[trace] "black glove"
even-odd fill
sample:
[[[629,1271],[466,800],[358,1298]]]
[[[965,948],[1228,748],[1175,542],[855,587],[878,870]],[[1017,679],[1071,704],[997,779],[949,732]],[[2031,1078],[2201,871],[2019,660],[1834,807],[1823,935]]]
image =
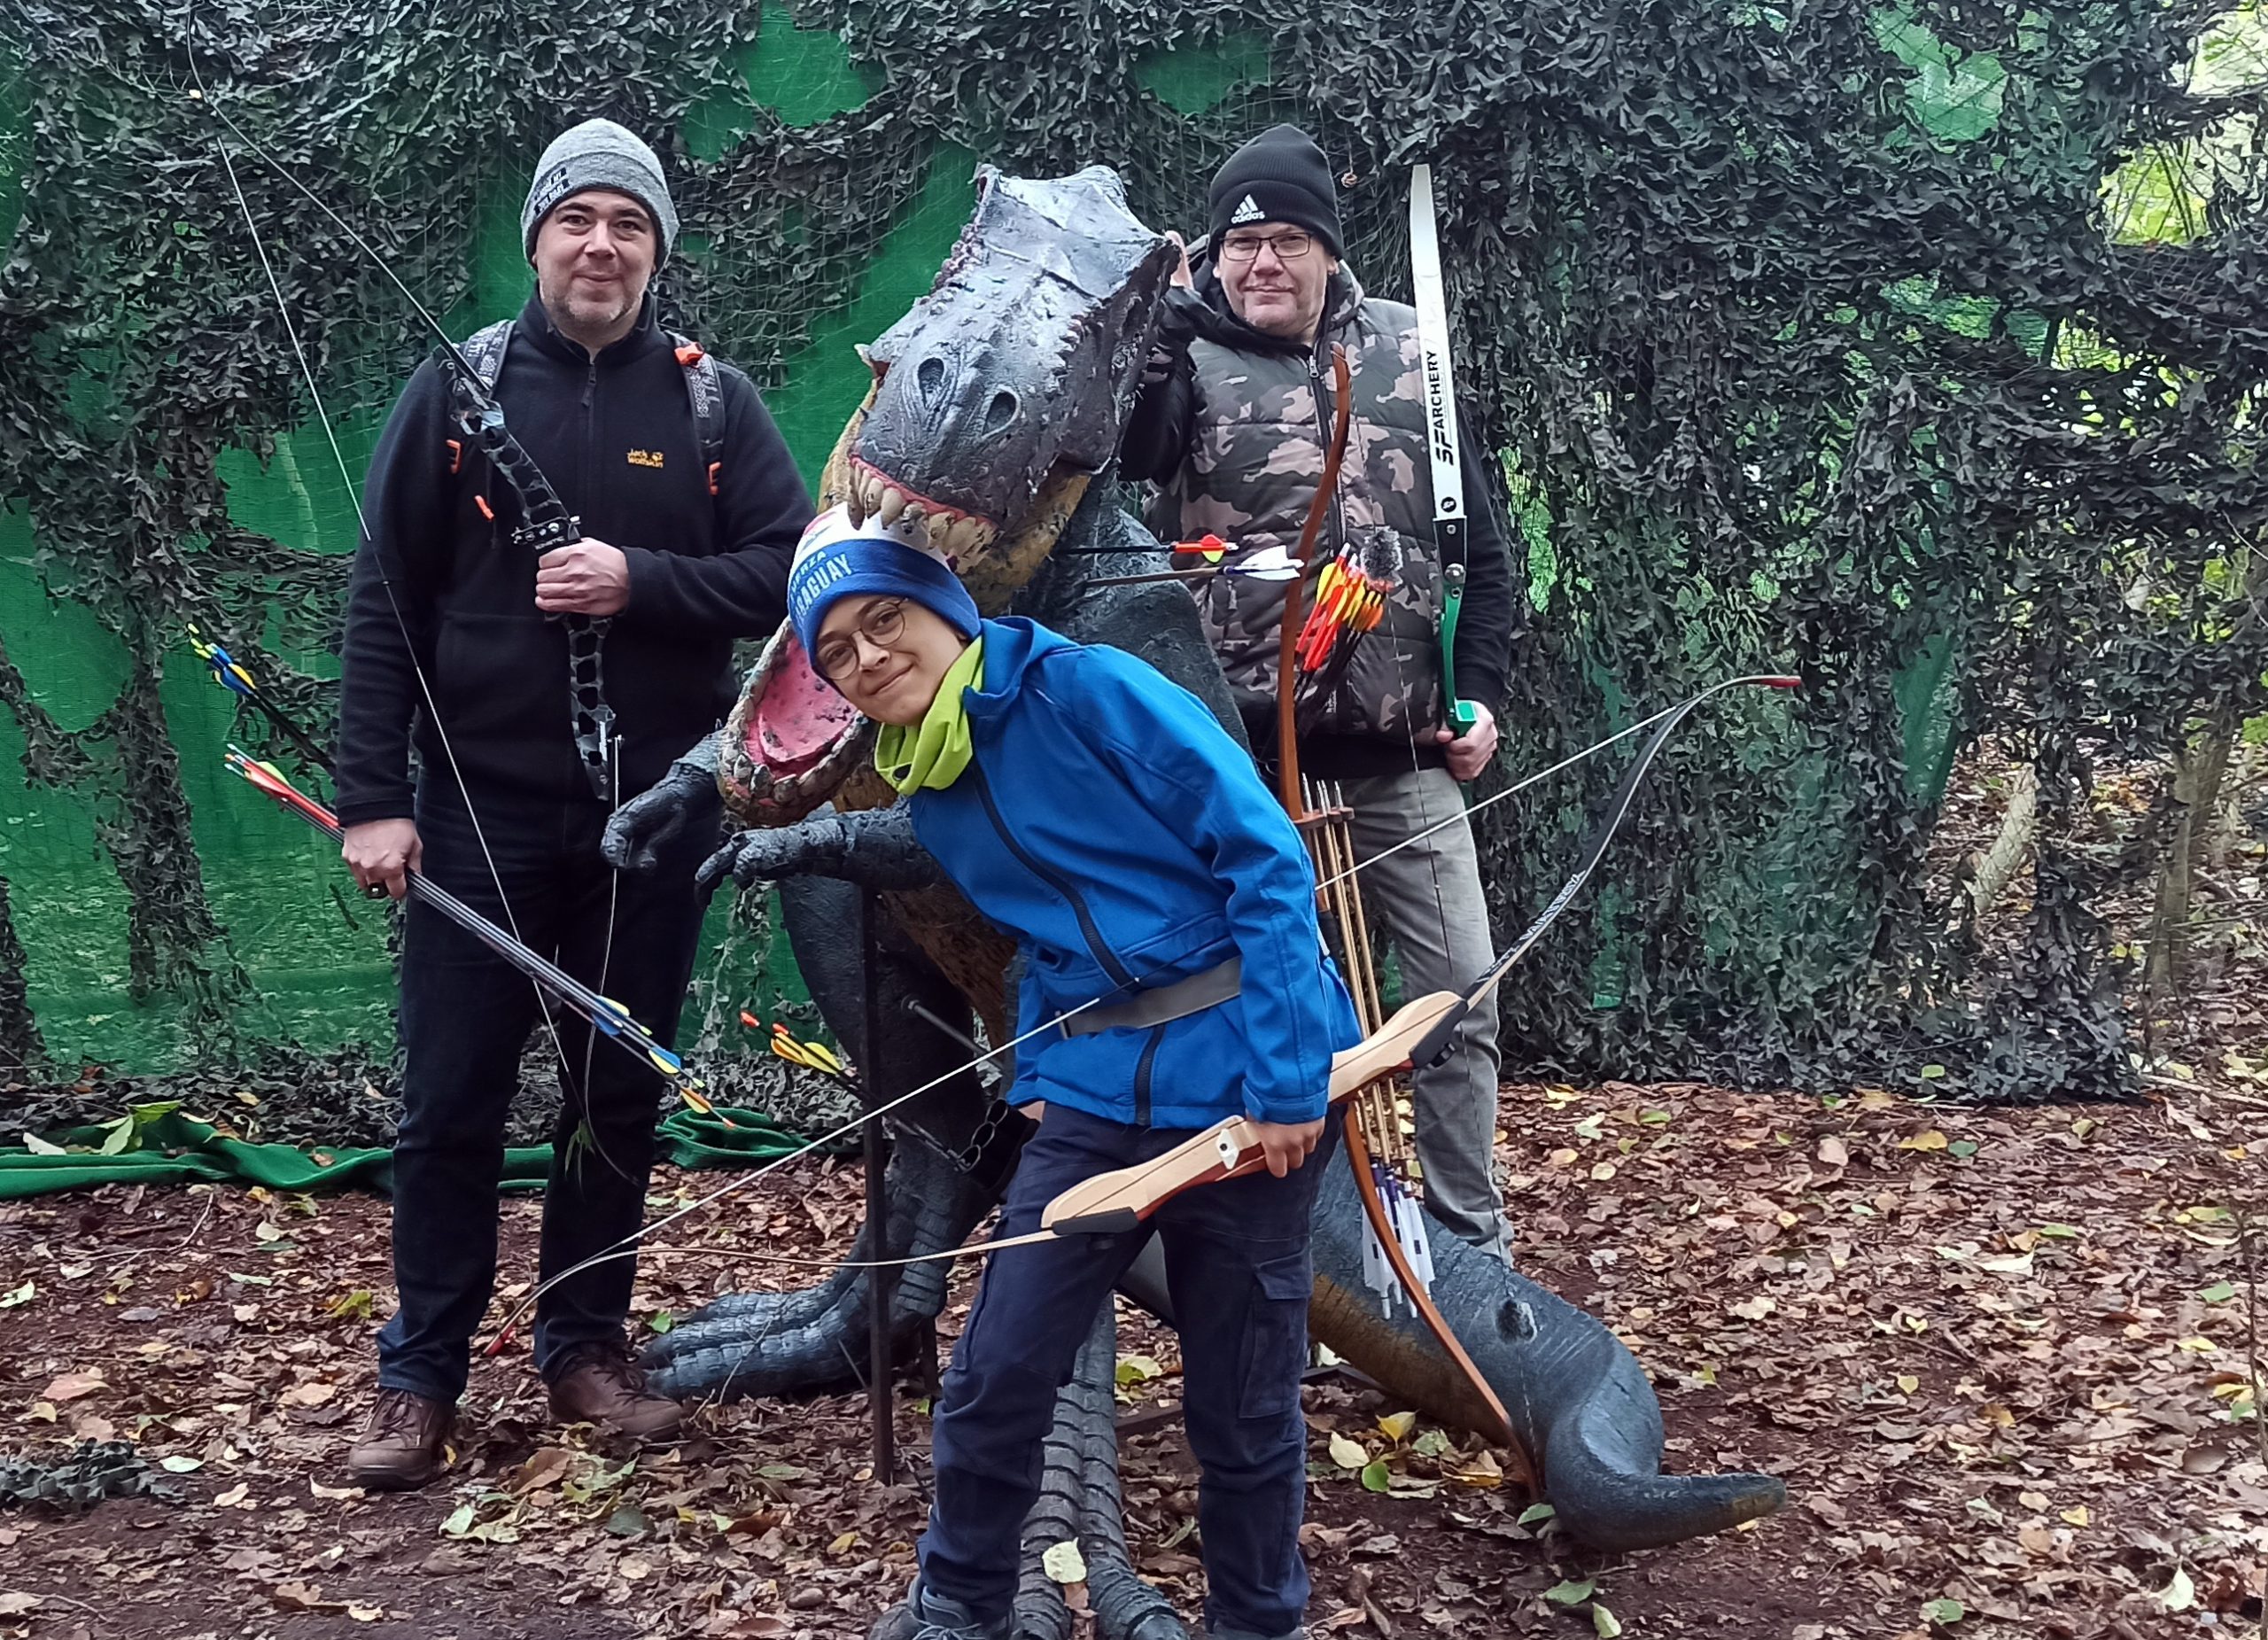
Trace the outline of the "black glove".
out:
[[[600,844],[602,855],[617,870],[649,871],[657,864],[659,847],[679,834],[691,818],[715,812],[718,800],[715,770],[680,758],[652,788],[619,807],[609,820]]]
[[[1209,306],[1195,290],[1175,286],[1169,287],[1161,303],[1157,318],[1154,347],[1175,353],[1185,353],[1191,341],[1200,335],[1212,316]]]
[[[750,828],[734,836],[696,870],[695,889],[705,899],[727,874],[743,888],[791,875],[840,875],[849,855],[850,837],[843,815],[826,812],[787,827]]]

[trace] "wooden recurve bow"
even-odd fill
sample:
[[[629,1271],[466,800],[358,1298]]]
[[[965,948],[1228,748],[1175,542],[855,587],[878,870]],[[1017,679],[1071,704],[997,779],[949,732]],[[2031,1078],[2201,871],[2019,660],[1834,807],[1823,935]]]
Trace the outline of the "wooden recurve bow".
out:
[[[1351,425],[1351,371],[1343,346],[1332,345],[1332,360],[1335,411],[1322,474],[1299,540],[1295,574],[1287,585],[1280,632],[1277,680],[1279,797],[1308,845],[1320,882],[1336,882],[1321,892],[1321,908],[1338,921],[1350,988],[1368,1043],[1385,1022],[1369,960],[1368,933],[1356,882],[1346,810],[1334,802],[1313,810],[1297,764],[1296,658],[1309,571],[1324,520],[1332,508]],[[1483,1437],[1515,1451],[1524,1480],[1533,1490],[1533,1473],[1501,1401],[1440,1312],[1402,1243],[1379,1183],[1379,1167],[1391,1165],[1401,1145],[1391,1075],[1406,1061],[1406,1054],[1349,1090],[1354,1101],[1344,1126],[1344,1146],[1363,1211],[1394,1279],[1441,1349],[1468,1381],[1474,1399],[1467,1420]]]

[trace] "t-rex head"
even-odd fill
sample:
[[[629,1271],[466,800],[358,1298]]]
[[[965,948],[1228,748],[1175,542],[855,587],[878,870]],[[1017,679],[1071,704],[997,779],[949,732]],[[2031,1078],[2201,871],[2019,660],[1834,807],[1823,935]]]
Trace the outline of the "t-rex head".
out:
[[[845,497],[855,516],[925,524],[932,542],[966,571],[997,543],[1017,537],[1043,490],[1068,475],[1097,473],[1114,458],[1157,311],[1177,260],[1172,244],[1130,214],[1119,176],[1099,165],[1052,181],[1010,177],[988,166],[978,170],[978,205],[928,293],[866,351],[877,379],[874,394],[850,449]]]
[[[1099,165],[1057,180],[1028,180],[980,168],[977,206],[928,294],[865,353],[876,376],[869,400],[851,418],[820,479],[820,506],[845,503],[856,517],[919,524],[952,564],[983,613],[998,615],[1045,557],[1093,476],[1113,461],[1177,253],[1170,241],[1144,227],[1128,210],[1119,177]],[[837,794],[866,754],[858,714],[812,672],[790,627],[782,627],[761,655],[722,737],[719,780],[733,812],[753,825],[792,822]]]

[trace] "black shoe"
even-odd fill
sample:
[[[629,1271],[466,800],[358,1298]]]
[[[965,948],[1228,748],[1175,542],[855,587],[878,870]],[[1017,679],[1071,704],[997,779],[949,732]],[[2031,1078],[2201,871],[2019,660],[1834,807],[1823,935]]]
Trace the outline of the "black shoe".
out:
[[[885,1613],[869,1632],[868,1640],[1012,1640],[1013,1620],[1007,1617],[989,1623],[975,1618],[961,1604],[926,1589],[917,1582],[906,1600]]]

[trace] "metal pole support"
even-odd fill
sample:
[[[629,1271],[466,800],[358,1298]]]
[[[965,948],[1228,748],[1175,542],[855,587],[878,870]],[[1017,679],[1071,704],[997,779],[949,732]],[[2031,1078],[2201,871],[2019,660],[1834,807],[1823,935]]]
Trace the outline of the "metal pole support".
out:
[[[876,1484],[889,1485],[896,1477],[889,1319],[897,1272],[888,1268],[866,1271],[869,1331],[868,1390],[872,1426],[872,1464]],[[861,893],[863,1019],[858,1084],[869,1113],[887,1103],[889,1084],[881,1071],[883,1061],[879,947],[881,908],[876,894],[870,890]],[[888,1258],[891,1246],[886,1179],[890,1141],[879,1118],[863,1123],[867,1239],[871,1259]]]

